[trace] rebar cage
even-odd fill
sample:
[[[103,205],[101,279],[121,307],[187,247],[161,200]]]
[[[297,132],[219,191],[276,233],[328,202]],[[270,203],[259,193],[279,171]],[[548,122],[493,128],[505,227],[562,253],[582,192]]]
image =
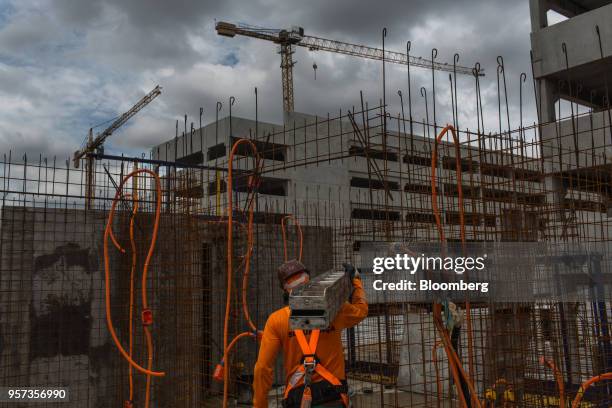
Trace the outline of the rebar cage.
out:
[[[348,110],[324,118],[293,113],[282,126],[228,117],[153,148],[148,158],[130,158],[97,153],[84,158],[79,169],[60,159],[4,154],[1,161],[0,254],[0,385],[7,387],[68,387],[71,406],[113,407],[130,399],[139,407],[148,399],[156,407],[220,406],[225,387],[214,371],[223,358],[228,395],[231,404],[249,404],[258,344],[244,312],[261,331],[269,314],[284,304],[275,269],[285,260],[299,257],[314,275],[350,262],[371,274],[367,251],[374,244],[439,242],[440,237],[431,197],[435,193],[442,231],[448,241],[598,244],[604,249],[611,236],[610,210],[612,163],[607,152],[612,147],[610,109],[593,109],[556,120],[513,129],[502,129],[502,109],[499,103],[499,131],[493,135],[484,129],[481,100],[476,98],[477,130],[461,129],[453,106],[457,145],[448,136],[437,145],[437,160],[432,159],[441,124],[401,114],[390,116],[385,105]],[[595,302],[476,302],[470,305],[471,329],[462,328],[456,349],[483,406],[551,407],[574,400],[583,381],[612,370],[612,340],[610,334],[611,292],[602,290]],[[347,375],[355,407],[446,407],[461,406],[430,303],[371,297],[368,318],[343,334]],[[582,407],[606,407],[612,404],[610,382],[602,379],[584,392]],[[146,376],[129,365],[118,349],[120,344],[138,365],[167,373],[152,379],[148,398]],[[280,406],[285,377],[279,360],[269,404]],[[604,275],[594,288],[610,284],[608,252],[602,248],[598,253]],[[246,331],[225,358],[224,343]],[[228,234],[233,265],[228,271]],[[158,237],[152,255],[148,257],[154,234]],[[535,283],[540,278],[534,273],[525,284]],[[578,271],[578,263],[563,267]]]

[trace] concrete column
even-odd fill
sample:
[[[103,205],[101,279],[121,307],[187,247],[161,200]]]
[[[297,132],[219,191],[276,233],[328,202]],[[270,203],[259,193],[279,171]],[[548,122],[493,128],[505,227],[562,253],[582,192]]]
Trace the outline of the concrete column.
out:
[[[531,31],[536,32],[543,28],[547,27],[547,16],[548,6],[546,0],[529,0],[530,13],[531,17]]]
[[[564,211],[561,210],[566,191],[562,178],[552,175],[548,175],[545,179],[547,202],[550,210],[554,210],[555,212],[549,220],[554,224],[548,226],[549,229],[548,234],[560,234],[560,230],[556,229],[561,226],[565,217]]]
[[[536,82],[538,90],[538,107],[540,115],[539,119],[540,123],[547,123],[556,121],[555,106],[555,102],[557,101],[558,97],[555,90],[555,85],[552,81],[545,79],[537,79]]]

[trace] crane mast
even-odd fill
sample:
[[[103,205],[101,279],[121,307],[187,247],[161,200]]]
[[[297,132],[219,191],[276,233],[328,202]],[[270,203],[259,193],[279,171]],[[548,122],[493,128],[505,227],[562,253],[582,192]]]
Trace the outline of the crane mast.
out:
[[[240,35],[269,41],[280,45],[282,83],[283,89],[283,107],[285,112],[292,112],[294,108],[293,75],[293,68],[295,64],[293,60],[294,46],[304,47],[311,51],[325,51],[375,60],[383,60],[383,55],[386,62],[413,66],[466,75],[474,75],[472,68],[433,61],[419,57],[411,56],[403,53],[390,51],[368,46],[349,43],[312,36],[305,35],[303,27],[296,27],[289,29],[269,29],[240,24],[235,24],[221,21],[216,24],[216,30],[219,35],[230,37]],[[477,74],[484,75],[484,71],[482,70]]]
[[[74,153],[73,162],[75,168],[79,167],[81,159],[85,156],[86,162],[85,170],[86,174],[86,183],[85,200],[86,208],[90,209],[94,196],[93,184],[94,186],[94,158],[89,155],[93,153],[97,150],[102,150],[105,140],[137,113],[146,106],[154,99],[161,94],[161,88],[158,84],[154,89],[138,101],[134,106],[124,113],[109,126],[94,138],[92,129],[90,128],[87,141],[84,147]]]

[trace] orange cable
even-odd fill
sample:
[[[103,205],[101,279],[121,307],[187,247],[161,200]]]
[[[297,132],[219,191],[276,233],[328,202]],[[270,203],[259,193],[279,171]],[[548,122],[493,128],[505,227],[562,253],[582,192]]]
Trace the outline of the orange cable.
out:
[[[245,255],[244,264],[245,269],[244,272],[242,286],[242,299],[243,313],[248,324],[251,329],[255,332],[257,332],[257,328],[253,322],[250,316],[248,308],[248,300],[247,296],[248,284],[248,279],[250,271],[250,258],[252,253],[253,247],[253,201],[249,206],[249,217],[247,227],[247,251]]]
[[[232,256],[233,250],[232,246],[233,218],[232,187],[232,181],[233,159],[237,145],[243,142],[249,144],[257,156],[257,150],[253,143],[246,139],[241,139],[235,143],[231,150],[228,162],[228,221],[228,263],[227,267],[228,277],[228,291],[226,301],[226,317],[224,325],[224,353],[221,365],[227,364],[229,354],[239,339],[250,336],[260,340],[260,332],[258,331],[249,314],[247,293],[248,287],[248,279],[250,272],[250,259],[253,249],[253,201],[249,202],[248,213],[248,219],[246,228],[241,224],[239,225],[246,229],[247,237],[247,251],[240,265],[244,265],[244,272],[242,284],[242,305],[245,318],[252,331],[240,333],[227,345],[227,331],[229,320],[229,316],[231,301],[231,274],[233,273]],[[299,261],[302,257],[303,243],[303,236],[300,224],[293,216],[289,215],[281,218],[281,228],[283,237],[285,260],[287,260],[286,235],[285,226],[285,219],[293,219],[299,234]],[[227,406],[227,401],[229,373],[229,369],[223,369],[224,392],[223,407]]]
[[[147,370],[151,371],[152,367],[153,353],[153,349],[152,340],[149,328],[147,326],[143,326],[144,331],[146,339],[147,347],[147,352],[148,356],[147,361]],[[146,377],[145,398],[145,408],[149,408],[150,398],[151,374],[147,373]]]
[[[134,204],[133,216],[132,216],[130,224],[130,237],[132,244],[132,249],[134,254],[133,259],[130,286],[130,342],[132,339],[132,332],[133,302],[134,294],[133,296],[134,283],[133,278],[136,266],[136,248],[134,240],[134,219],[138,206],[138,175],[135,173],[133,187],[135,190],[133,194]],[[148,326],[143,326],[146,339],[148,362],[147,369],[151,370],[152,366],[153,350],[153,346],[150,332]],[[146,374],[145,397],[145,408],[148,408],[150,404],[150,397],[151,375]],[[146,290],[143,293],[143,305],[146,304]],[[143,277],[146,272],[146,266],[143,270]],[[130,356],[132,355],[131,346],[131,342],[130,345]],[[129,365],[130,373],[131,374],[132,367]],[[143,308],[147,308],[144,305]]]
[[[132,262],[130,274],[130,294],[129,317],[129,354],[131,358],[133,354],[133,320],[134,298],[134,279],[137,262],[137,251],[134,236],[134,231],[135,217],[138,210],[138,200],[136,190],[133,196],[133,206],[132,215],[130,219],[130,241],[132,253]],[[133,402],[133,390],[134,386],[133,381],[133,367],[128,364],[129,382],[129,400]]]
[[[439,303],[435,303],[433,309],[433,317],[434,323],[442,339],[445,352],[447,355],[448,361],[461,403],[465,408],[467,405],[465,396],[461,387],[460,386],[461,381],[459,376],[460,374],[467,377],[463,368],[453,347],[450,339],[441,319],[441,306]],[[468,386],[473,394],[476,396],[472,383],[467,381]],[[477,406],[480,407],[480,402],[476,398]]]
[[[223,345],[224,355],[227,355],[229,331],[229,318],[231,310],[231,294],[233,265],[233,245],[232,241],[233,225],[232,179],[233,165],[233,159],[236,149],[240,144],[247,143],[251,148],[255,155],[257,155],[257,150],[254,144],[249,139],[240,139],[233,144],[228,160],[228,179],[227,186],[228,208],[227,247],[227,282],[226,305],[224,324],[224,332]],[[223,408],[227,408],[228,398],[229,363],[224,371]]]
[[[558,388],[559,392],[559,406],[565,408],[565,399],[564,380],[563,375],[553,360],[549,359],[545,359],[542,355],[539,360],[540,364],[547,366],[553,371]]]
[[[575,398],[572,404],[572,408],[579,408],[582,399],[587,389],[593,384],[602,380],[612,380],[612,372],[608,372],[600,375],[595,376],[591,378],[586,381],[581,385]]]
[[[110,233],[110,237],[113,244],[121,253],[125,253],[126,252],[124,248],[120,245],[116,239],[112,229],[111,227]],[[126,197],[128,196],[130,195],[126,195]]]
[[[442,138],[450,129],[455,149],[456,172],[458,195],[458,200],[460,223],[460,238],[463,245],[465,242],[465,223],[463,203],[463,195],[461,179],[461,166],[459,142],[453,125],[446,125],[442,130],[435,140],[431,164],[432,209],[441,241],[445,243],[446,239],[440,216],[440,212],[437,203],[437,155],[438,145]],[[470,302],[466,300],[466,316],[468,344],[468,354],[469,374],[474,373],[473,360],[473,345],[471,319]],[[449,356],[449,363],[451,363],[453,353],[460,371],[464,371],[461,363],[449,339],[449,345],[447,346],[446,337],[442,335],[447,353],[452,352]],[[466,379],[471,392],[474,392],[473,380],[470,375],[466,375]],[[472,397],[480,408],[480,402],[475,392]],[[439,329],[443,329],[443,325],[440,325]],[[456,382],[458,390],[460,388],[458,383]],[[460,395],[464,394],[460,391]]]
[[[227,360],[227,356],[231,350],[240,339],[248,336],[252,337],[256,337],[256,335],[252,332],[243,332],[238,335],[229,343],[228,347],[227,352],[223,359],[225,361]]]
[[[119,352],[126,360],[129,364],[139,371],[150,376],[160,377],[165,376],[165,372],[152,371],[141,366],[133,360],[120,343],[113,325],[110,304],[110,260],[108,246],[108,240],[112,233],[111,227],[115,212],[124,184],[132,177],[137,174],[144,173],[150,174],[155,180],[156,184],[156,191],[157,195],[156,200],[155,222],[152,234],[152,238],[146,260],[143,269],[143,308],[146,308],[147,303],[146,294],[146,277],[149,264],[151,258],[155,247],[159,224],[161,204],[161,183],[157,174],[147,169],[141,169],[133,171],[124,178],[118,188],[111,206],[104,234],[103,244],[105,277],[105,304],[107,325],[112,338]],[[145,329],[145,334],[149,331]]]

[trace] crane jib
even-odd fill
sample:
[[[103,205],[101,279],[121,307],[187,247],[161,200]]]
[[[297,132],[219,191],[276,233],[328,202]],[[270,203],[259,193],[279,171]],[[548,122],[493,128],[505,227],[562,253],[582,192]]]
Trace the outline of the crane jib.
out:
[[[215,26],[217,33],[222,36],[231,37],[238,35],[269,41],[280,45],[282,85],[283,93],[283,110],[291,113],[294,109],[293,74],[293,46],[304,47],[311,51],[325,51],[375,60],[383,60],[387,62],[449,72],[456,74],[474,76],[485,76],[484,71],[457,65],[437,62],[432,59],[425,59],[398,52],[389,51],[363,45],[353,44],[312,36],[305,36],[303,27],[294,27],[290,29],[271,29],[242,24],[236,24],[220,21]]]

